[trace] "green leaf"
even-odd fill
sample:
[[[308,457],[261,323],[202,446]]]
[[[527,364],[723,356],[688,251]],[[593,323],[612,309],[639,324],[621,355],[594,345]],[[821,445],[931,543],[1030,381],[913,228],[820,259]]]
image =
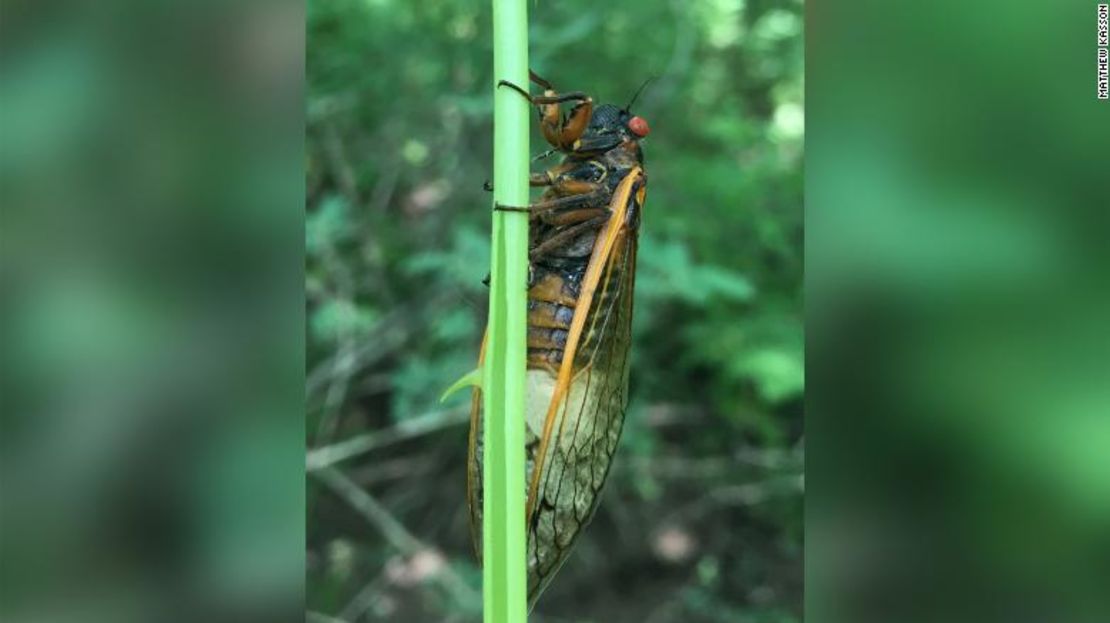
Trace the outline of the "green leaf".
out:
[[[439,402],[443,403],[453,394],[462,389],[469,386],[481,389],[482,385],[482,368],[475,368],[461,377],[445,390],[440,397]]]

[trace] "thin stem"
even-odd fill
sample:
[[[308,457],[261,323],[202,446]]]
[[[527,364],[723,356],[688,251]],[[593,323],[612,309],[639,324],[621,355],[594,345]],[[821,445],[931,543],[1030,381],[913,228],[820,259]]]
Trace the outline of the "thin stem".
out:
[[[524,407],[525,399],[526,293],[528,258],[528,218],[525,214],[493,210],[489,322],[483,382],[484,417],[483,500],[483,601],[485,623],[525,623],[527,616],[525,505]],[[512,89],[494,87],[494,204],[517,206],[529,204],[529,103]],[[494,64],[494,85],[503,80],[519,84],[528,84],[527,0],[493,0]]]
[[[308,452],[306,462],[306,471],[312,471],[321,469],[381,447],[422,435],[434,432],[450,426],[460,425],[469,420],[469,410],[454,409],[446,411],[434,412],[404,420],[386,429],[353,437],[330,445],[315,448]]]

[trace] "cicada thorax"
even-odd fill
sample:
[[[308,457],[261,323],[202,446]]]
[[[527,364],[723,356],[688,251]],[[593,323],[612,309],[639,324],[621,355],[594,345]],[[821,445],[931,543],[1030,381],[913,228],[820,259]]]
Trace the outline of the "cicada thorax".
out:
[[[638,138],[628,127],[630,114],[609,104],[593,108],[589,124],[582,123],[580,104],[561,127],[551,108],[540,110],[545,137],[566,155],[560,164],[531,178],[533,185],[547,187],[530,209],[530,262],[528,300],[526,420],[528,563],[529,605],[533,604],[562,563],[595,509],[619,439],[627,403],[629,355],[637,233],[646,184]],[[482,425],[480,392],[474,391],[468,487],[475,548],[481,553],[482,482]]]

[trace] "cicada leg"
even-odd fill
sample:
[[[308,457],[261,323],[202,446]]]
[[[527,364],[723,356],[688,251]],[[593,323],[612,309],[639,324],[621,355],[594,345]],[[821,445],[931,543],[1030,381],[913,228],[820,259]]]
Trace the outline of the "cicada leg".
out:
[[[552,214],[553,211],[566,208],[591,208],[596,206],[590,205],[603,197],[602,187],[596,183],[570,179],[557,179],[550,182],[552,194],[561,195],[554,198],[542,199],[526,207],[510,206],[496,203],[494,209],[498,211],[525,212],[551,225],[559,225],[568,224],[565,220],[567,213]]]
[[[592,114],[592,98],[583,92],[577,91],[562,93],[555,91],[551,84],[530,71],[530,79],[545,89],[543,96],[533,96],[525,89],[511,82],[504,80],[498,81],[498,86],[508,86],[519,93],[540,109],[541,130],[546,140],[557,149],[570,150],[581,137],[585,130]],[[579,101],[566,118],[561,114],[559,106],[562,102]]]
[[[532,187],[540,187],[549,186],[553,184],[551,177],[546,173],[531,173],[529,179],[529,185]],[[491,181],[487,179],[483,183],[483,190],[487,192],[494,192],[494,187]]]
[[[535,261],[542,258],[552,251],[559,248],[584,232],[603,224],[609,219],[609,209],[600,208],[586,208],[560,213],[557,217],[545,220],[550,224],[558,226],[569,226],[564,230],[552,236],[529,251],[529,261]],[[529,211],[529,208],[515,208],[507,206],[499,206],[495,209],[511,211]],[[486,277],[482,280],[482,284],[489,288],[491,276],[487,273]],[[530,267],[529,284],[532,282]]]
[[[554,217],[548,217],[546,213],[562,208],[581,207],[596,200],[600,195],[596,193],[586,193],[538,201],[526,207],[495,204],[494,210],[499,211],[528,213],[546,222],[558,224],[550,221]]]
[[[529,260],[534,261],[543,257],[552,251],[561,247],[568,242],[573,240],[584,232],[602,225],[609,219],[609,210],[605,208],[588,208],[567,213],[568,218],[572,215],[575,220],[562,223],[565,224],[576,223],[554,235],[529,251]]]
[[[530,186],[535,187],[549,186],[552,185],[553,181],[547,173],[531,173],[529,177],[529,182]]]
[[[529,69],[529,77],[530,81],[538,85],[546,90],[554,90],[554,88],[550,82],[536,74],[533,70]]]

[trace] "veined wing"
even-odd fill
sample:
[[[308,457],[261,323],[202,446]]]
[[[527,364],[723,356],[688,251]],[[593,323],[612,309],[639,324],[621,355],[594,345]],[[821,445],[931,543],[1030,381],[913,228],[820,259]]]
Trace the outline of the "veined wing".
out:
[[[583,281],[558,376],[545,369],[528,370],[527,428],[527,469],[528,573],[529,609],[564,561],[575,539],[592,515],[618,441],[627,401],[630,336],[637,243],[635,223],[645,197],[642,172],[637,166],[620,182],[610,203],[611,215],[599,234]],[[473,542],[477,556],[481,559],[483,423],[481,391],[475,388],[472,397],[467,486]],[[481,366],[486,344],[484,337],[479,362]]]
[[[598,236],[582,285],[563,358],[547,407],[539,442],[529,448],[528,541],[529,604],[533,604],[564,561],[580,531],[592,517],[618,441],[626,408],[637,235],[636,222],[644,197],[642,172],[636,167],[619,184],[610,203],[611,217]],[[529,370],[530,377],[551,376],[546,370]],[[533,381],[529,390],[539,389]]]

